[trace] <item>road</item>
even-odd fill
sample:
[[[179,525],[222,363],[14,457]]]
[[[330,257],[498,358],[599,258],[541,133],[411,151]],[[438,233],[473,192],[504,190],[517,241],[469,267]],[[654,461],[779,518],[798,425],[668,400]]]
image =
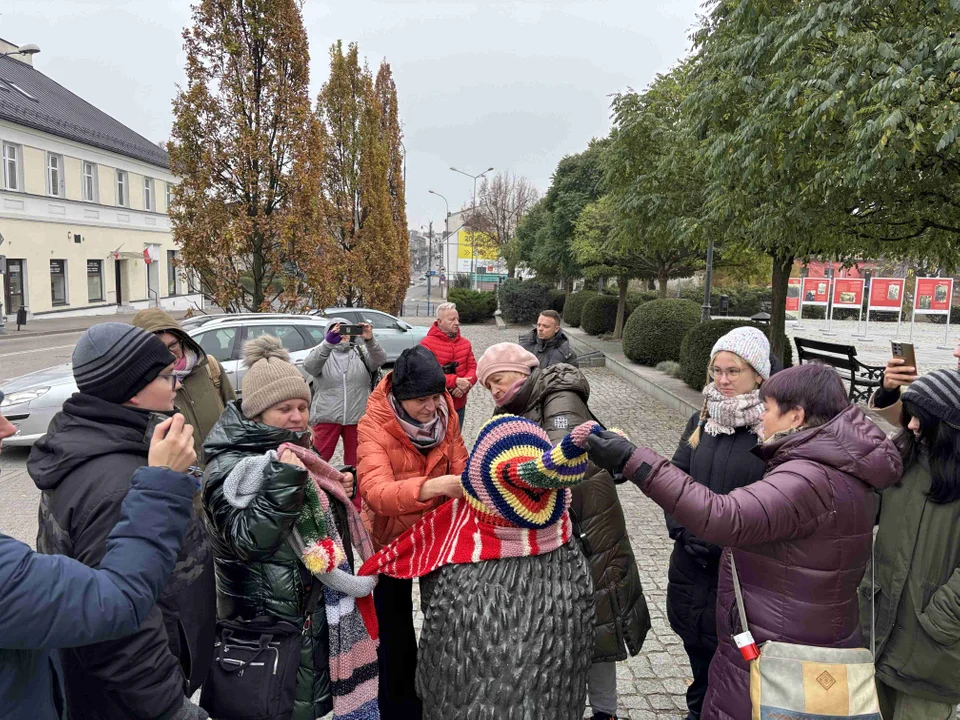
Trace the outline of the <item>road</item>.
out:
[[[78,331],[53,335],[17,337],[8,333],[0,342],[0,387],[7,380],[24,374],[70,361],[73,349],[82,332]]]

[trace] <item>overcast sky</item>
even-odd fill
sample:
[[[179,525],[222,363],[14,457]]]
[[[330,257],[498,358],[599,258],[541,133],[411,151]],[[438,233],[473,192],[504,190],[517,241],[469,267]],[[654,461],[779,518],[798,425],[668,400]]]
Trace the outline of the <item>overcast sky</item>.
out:
[[[311,50],[311,75],[314,98],[328,73],[328,49],[335,40],[356,41],[374,71],[384,57],[391,63],[397,84],[408,158],[407,214],[411,228],[433,221],[438,228],[445,213],[443,201],[427,192],[430,188],[447,196],[452,211],[470,200],[472,181],[449,170],[452,165],[475,174],[491,166],[528,177],[543,192],[560,157],[583,150],[590,139],[609,132],[609,95],[630,87],[642,90],[658,72],[667,71],[689,48],[688,35],[696,19],[700,0],[516,0],[467,2],[459,0],[305,0],[304,14]],[[33,59],[37,68],[93,104],[153,141],[168,139],[175,85],[183,81],[182,29],[190,19],[189,1],[183,0],[5,0],[0,6],[0,36],[14,43],[37,43],[43,51]]]

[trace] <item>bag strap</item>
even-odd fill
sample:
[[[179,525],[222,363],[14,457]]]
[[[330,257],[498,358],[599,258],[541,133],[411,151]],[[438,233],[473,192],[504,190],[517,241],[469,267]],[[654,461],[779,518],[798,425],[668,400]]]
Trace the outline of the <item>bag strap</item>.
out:
[[[871,653],[875,663],[876,661],[876,639],[875,634],[876,630],[875,611],[875,545],[876,539],[872,536],[871,553]]]
[[[741,632],[747,632],[749,629],[743,600],[742,591],[732,549],[729,554],[734,590],[741,623]]]
[[[305,606],[304,617],[304,621],[301,632],[302,635],[306,635],[312,626],[313,620],[313,616],[318,606],[320,597],[323,591],[323,584],[314,576],[311,592]]]

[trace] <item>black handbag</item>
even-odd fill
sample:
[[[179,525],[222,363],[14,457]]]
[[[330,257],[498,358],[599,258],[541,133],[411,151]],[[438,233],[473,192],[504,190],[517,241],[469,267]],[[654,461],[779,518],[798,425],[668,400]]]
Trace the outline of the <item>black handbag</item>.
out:
[[[322,584],[315,579],[305,611],[306,620],[302,628],[293,623],[268,616],[263,616],[247,620],[238,619],[218,621],[212,666],[202,688],[200,706],[217,720],[289,720],[293,714],[303,635],[309,630],[322,590]]]

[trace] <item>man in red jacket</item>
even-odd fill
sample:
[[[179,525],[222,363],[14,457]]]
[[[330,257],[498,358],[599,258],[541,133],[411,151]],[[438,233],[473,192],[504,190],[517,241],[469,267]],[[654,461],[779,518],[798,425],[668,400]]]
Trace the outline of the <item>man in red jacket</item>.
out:
[[[436,356],[445,374],[447,391],[453,396],[455,408],[462,432],[468,393],[477,382],[477,365],[470,342],[461,336],[459,316],[455,303],[442,303],[437,308],[437,319],[421,343]]]

